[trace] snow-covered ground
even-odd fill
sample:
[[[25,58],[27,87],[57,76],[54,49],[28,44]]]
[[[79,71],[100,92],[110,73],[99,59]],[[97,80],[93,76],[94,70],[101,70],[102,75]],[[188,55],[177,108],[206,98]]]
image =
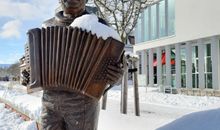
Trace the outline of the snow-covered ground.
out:
[[[98,130],[164,130],[220,130],[220,126],[219,122],[220,118],[220,98],[216,97],[208,97],[190,96],[175,94],[177,95],[160,93],[157,88],[148,88],[148,91],[146,93],[146,88],[142,87],[139,88],[140,100],[140,105],[141,117],[136,117],[134,113],[134,106],[133,89],[130,85],[128,95],[128,115],[120,114],[120,102],[121,96],[120,87],[115,87],[111,90],[108,93],[107,110],[101,110],[99,120],[99,126]],[[0,82],[0,99],[6,102],[10,103],[16,108],[25,113],[33,119],[39,120],[39,118],[41,107],[41,100],[42,92],[38,92],[31,95],[25,94],[25,87],[14,83]],[[0,129],[6,129],[1,124],[4,124],[5,119],[0,116]],[[6,117],[10,114],[1,112],[2,115]],[[15,115],[12,119],[16,120],[18,119]],[[21,130],[34,130],[33,128],[27,129],[29,128]],[[13,130],[13,128],[9,128],[9,130]],[[14,124],[13,120],[11,124]]]
[[[23,121],[19,116],[19,115],[14,112],[10,111],[12,110],[6,109],[4,104],[0,103],[0,129],[3,130],[33,130],[37,129],[36,126],[36,122],[32,121]]]

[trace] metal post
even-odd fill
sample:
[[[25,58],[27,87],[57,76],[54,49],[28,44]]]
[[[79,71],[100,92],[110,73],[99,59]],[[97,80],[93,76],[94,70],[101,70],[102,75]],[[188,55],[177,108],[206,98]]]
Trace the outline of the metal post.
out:
[[[139,101],[139,96],[138,87],[138,83],[137,72],[134,72],[133,75],[134,80],[133,78],[134,90],[134,96],[135,110],[135,114],[136,116],[140,116],[140,112]],[[132,60],[133,68],[137,68],[137,61],[133,61]]]
[[[102,109],[105,110],[106,110],[107,102],[107,96],[108,92],[107,92],[103,95],[102,102]]]
[[[124,61],[124,66],[125,70],[122,82],[122,86],[121,90],[122,88],[121,95],[121,113],[126,114],[127,114],[127,101],[128,87],[128,82],[127,84],[128,78],[128,68],[127,63],[128,62]]]

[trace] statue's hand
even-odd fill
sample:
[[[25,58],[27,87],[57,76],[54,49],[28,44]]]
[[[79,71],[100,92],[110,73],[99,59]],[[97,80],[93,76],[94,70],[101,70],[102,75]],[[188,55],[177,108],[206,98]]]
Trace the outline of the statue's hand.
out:
[[[124,71],[122,63],[118,63],[114,65],[109,65],[108,69],[107,70],[107,77],[106,75],[107,79],[107,82],[112,85],[117,84],[115,83],[119,82],[123,75]]]

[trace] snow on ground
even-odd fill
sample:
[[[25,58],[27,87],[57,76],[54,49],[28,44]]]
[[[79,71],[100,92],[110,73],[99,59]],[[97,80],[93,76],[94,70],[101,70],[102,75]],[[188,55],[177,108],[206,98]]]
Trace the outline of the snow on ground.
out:
[[[11,85],[8,81],[7,85],[6,83],[0,84],[0,100],[2,100],[20,111],[20,112],[24,113],[31,118],[37,120],[39,120],[39,117],[41,109],[41,98],[27,94],[26,94],[24,90],[25,90],[24,86],[22,86],[17,84],[13,84]],[[4,86],[10,86],[5,88]]]
[[[184,116],[156,130],[220,130],[220,122],[219,124],[220,116],[220,110],[219,108],[217,109],[209,110],[198,112],[197,112],[190,114]]]
[[[185,115],[189,116],[194,114],[194,112],[201,111],[209,109],[218,108],[220,107],[220,97],[209,97],[191,96],[175,94],[169,94],[159,93],[157,88],[148,88],[146,94],[146,88],[142,87],[139,87],[140,107],[141,117],[137,117],[133,116],[135,112],[134,111],[134,106],[133,89],[130,85],[128,93],[129,97],[128,98],[128,115],[121,115],[115,114],[115,111],[119,113],[120,109],[120,102],[116,102],[120,100],[120,87],[114,87],[113,90],[108,92],[108,96],[107,111],[101,112],[100,121],[100,128],[107,130],[126,130],[142,130],[153,130],[160,128],[158,130],[208,130],[206,129],[194,129],[191,124],[192,129],[189,127],[178,127],[181,123],[177,124],[177,127],[173,129],[170,128],[168,123],[177,120],[181,120],[182,122],[182,117]],[[217,128],[214,130],[219,130],[220,126],[215,125],[213,128]],[[166,129],[160,127],[167,125]],[[210,118],[217,119],[211,115]],[[109,124],[110,127],[106,128],[106,125]],[[220,109],[215,109],[219,112],[220,112]],[[220,115],[217,112],[216,114],[220,117]],[[194,126],[199,126],[198,122],[196,125]],[[209,113],[209,110],[204,113]],[[207,122],[209,120],[205,119]],[[123,129],[116,129],[121,128]],[[220,120],[215,120],[218,121]],[[175,127],[175,122],[174,125]]]
[[[175,94],[166,94],[158,92],[158,88],[148,88],[146,93],[146,88],[142,87],[139,87],[140,107],[141,116],[137,118],[134,114],[134,106],[133,89],[130,85],[128,93],[128,115],[120,114],[120,94],[121,94],[119,85],[108,92],[107,110],[101,110],[99,120],[99,125],[98,130],[163,130],[208,130],[220,130],[220,125],[218,125],[220,118],[220,97],[208,97],[190,96]],[[30,95],[27,95],[24,91],[26,87],[19,85],[11,83],[0,82],[0,99],[10,102],[16,107],[20,110],[25,111],[28,115],[34,119],[38,120],[39,118],[41,106],[41,100],[42,92],[38,92]],[[23,130],[29,130],[28,128]],[[0,122],[2,122],[1,119],[0,117]]]
[[[36,122],[32,121],[23,121],[19,116],[19,115],[14,112],[10,112],[12,111],[8,109],[6,109],[4,104],[0,103],[0,130],[34,130],[38,129],[36,127]]]

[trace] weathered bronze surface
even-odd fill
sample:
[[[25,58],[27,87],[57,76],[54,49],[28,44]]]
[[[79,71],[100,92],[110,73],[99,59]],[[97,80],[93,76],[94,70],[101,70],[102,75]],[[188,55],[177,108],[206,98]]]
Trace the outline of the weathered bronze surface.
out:
[[[103,40],[103,39],[91,34],[91,32],[87,32],[77,28],[53,26],[54,27],[49,27],[40,29],[38,28],[28,31],[30,54],[30,64],[31,68],[30,81],[30,86],[28,86],[28,91],[32,92],[41,88],[45,90],[62,90],[72,92],[79,92],[93,98],[99,100],[105,90],[108,83],[106,79],[107,69],[109,65],[113,65],[117,63],[120,58],[124,48],[124,44],[112,38],[108,38],[107,40]]]

